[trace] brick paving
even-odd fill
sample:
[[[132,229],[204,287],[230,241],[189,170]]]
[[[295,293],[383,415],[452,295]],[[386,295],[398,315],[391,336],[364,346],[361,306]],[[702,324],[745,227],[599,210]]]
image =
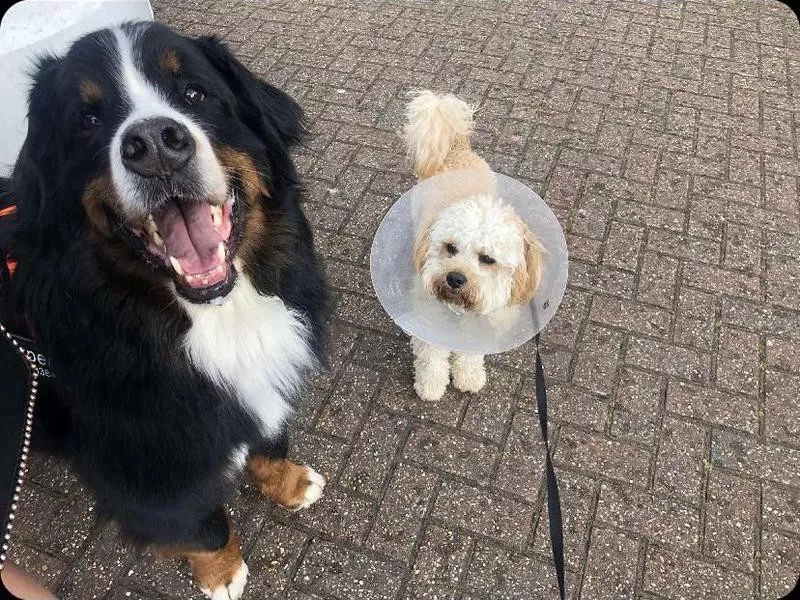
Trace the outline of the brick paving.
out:
[[[476,146],[495,168],[527,182],[545,198],[564,225],[571,253],[570,280],[562,308],[544,334],[545,361],[551,387],[552,432],[565,516],[569,598],[575,599],[774,599],[791,588],[800,570],[800,273],[798,130],[800,126],[800,27],[788,7],[773,1],[586,0],[356,1],[156,0],[156,17],[187,34],[221,34],[254,71],[297,96],[309,117],[315,140],[297,158],[307,184],[307,208],[336,296],[330,371],[318,376],[299,416],[294,455],[310,462],[331,481],[322,502],[293,516],[267,504],[250,488],[243,489],[232,507],[252,575],[246,598],[314,599],[555,599],[542,488],[542,451],[533,407],[530,346],[490,359],[488,386],[477,398],[450,390],[440,403],[417,401],[411,386],[411,355],[406,340],[383,313],[370,289],[367,257],[371,237],[387,207],[412,184],[398,136],[406,90],[422,86],[455,92],[480,105]],[[61,464],[38,458],[23,501],[12,555],[68,599],[196,599],[184,565],[126,552],[109,528],[94,525],[92,503]]]

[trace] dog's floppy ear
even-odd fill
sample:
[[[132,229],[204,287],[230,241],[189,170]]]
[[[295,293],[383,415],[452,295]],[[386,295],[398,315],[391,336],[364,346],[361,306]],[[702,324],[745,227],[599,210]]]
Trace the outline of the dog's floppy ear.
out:
[[[205,56],[222,76],[235,95],[242,110],[242,116],[252,129],[266,135],[265,127],[273,130],[287,147],[303,142],[308,134],[304,121],[304,114],[299,105],[288,95],[277,88],[255,77],[230,51],[216,36],[200,37],[195,42]]]
[[[48,55],[40,57],[31,75],[33,82],[28,100],[28,127],[26,137],[18,155],[12,175],[7,187],[18,209],[19,221],[43,236],[43,242],[48,241],[50,234],[44,233],[51,227],[55,231],[54,224],[63,218],[62,212],[70,209],[69,203],[49,201],[61,184],[59,178],[61,174],[55,166],[63,162],[61,146],[57,137],[59,129],[56,119],[61,119],[59,111],[52,108],[60,95],[56,85],[61,59]]]
[[[424,266],[427,254],[431,241],[431,232],[433,224],[431,221],[430,223],[424,224],[418,231],[414,246],[413,257],[413,262],[414,266],[418,272],[421,272]]]
[[[516,268],[513,279],[510,304],[525,304],[531,301],[540,284],[542,272],[542,254],[544,250],[525,223],[520,220],[519,224],[522,234],[524,246],[524,262]]]

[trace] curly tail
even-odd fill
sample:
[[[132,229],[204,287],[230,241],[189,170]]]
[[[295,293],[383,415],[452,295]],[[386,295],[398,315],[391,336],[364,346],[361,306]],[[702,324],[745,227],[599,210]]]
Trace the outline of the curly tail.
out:
[[[450,151],[457,144],[468,146],[474,123],[473,118],[474,108],[462,100],[451,94],[437,94],[428,90],[417,92],[406,108],[406,123],[404,129],[404,134],[408,155],[414,166],[415,173],[421,178],[429,177],[443,167]]]

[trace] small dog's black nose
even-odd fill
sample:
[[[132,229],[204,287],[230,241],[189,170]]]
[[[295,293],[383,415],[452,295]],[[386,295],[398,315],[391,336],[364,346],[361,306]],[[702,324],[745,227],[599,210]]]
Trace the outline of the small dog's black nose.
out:
[[[446,277],[446,281],[449,287],[453,289],[458,289],[464,286],[467,281],[466,276],[459,272],[453,271],[448,273]]]
[[[164,178],[181,169],[195,155],[195,143],[191,134],[185,126],[170,118],[159,117],[146,119],[130,125],[124,133],[121,146],[122,161],[126,168],[144,177],[157,177]]]

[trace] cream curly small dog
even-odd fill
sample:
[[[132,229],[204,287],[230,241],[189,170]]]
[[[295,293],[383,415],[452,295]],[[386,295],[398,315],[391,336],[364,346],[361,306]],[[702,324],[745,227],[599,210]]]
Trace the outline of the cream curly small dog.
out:
[[[431,206],[419,228],[414,248],[414,264],[422,278],[425,289],[456,312],[486,315],[507,306],[529,302],[537,289],[541,275],[541,246],[511,206],[496,196],[495,179],[488,164],[471,150],[470,139],[473,129],[473,108],[453,95],[438,95],[428,90],[416,94],[407,107],[404,133],[409,155],[419,181],[449,170],[472,169],[471,175],[441,191],[441,197],[431,198]],[[451,379],[451,353],[412,337],[411,342],[415,358],[415,390],[421,399],[430,401],[440,399]],[[475,393],[482,389],[486,381],[483,355],[452,354],[452,382],[457,389]]]

